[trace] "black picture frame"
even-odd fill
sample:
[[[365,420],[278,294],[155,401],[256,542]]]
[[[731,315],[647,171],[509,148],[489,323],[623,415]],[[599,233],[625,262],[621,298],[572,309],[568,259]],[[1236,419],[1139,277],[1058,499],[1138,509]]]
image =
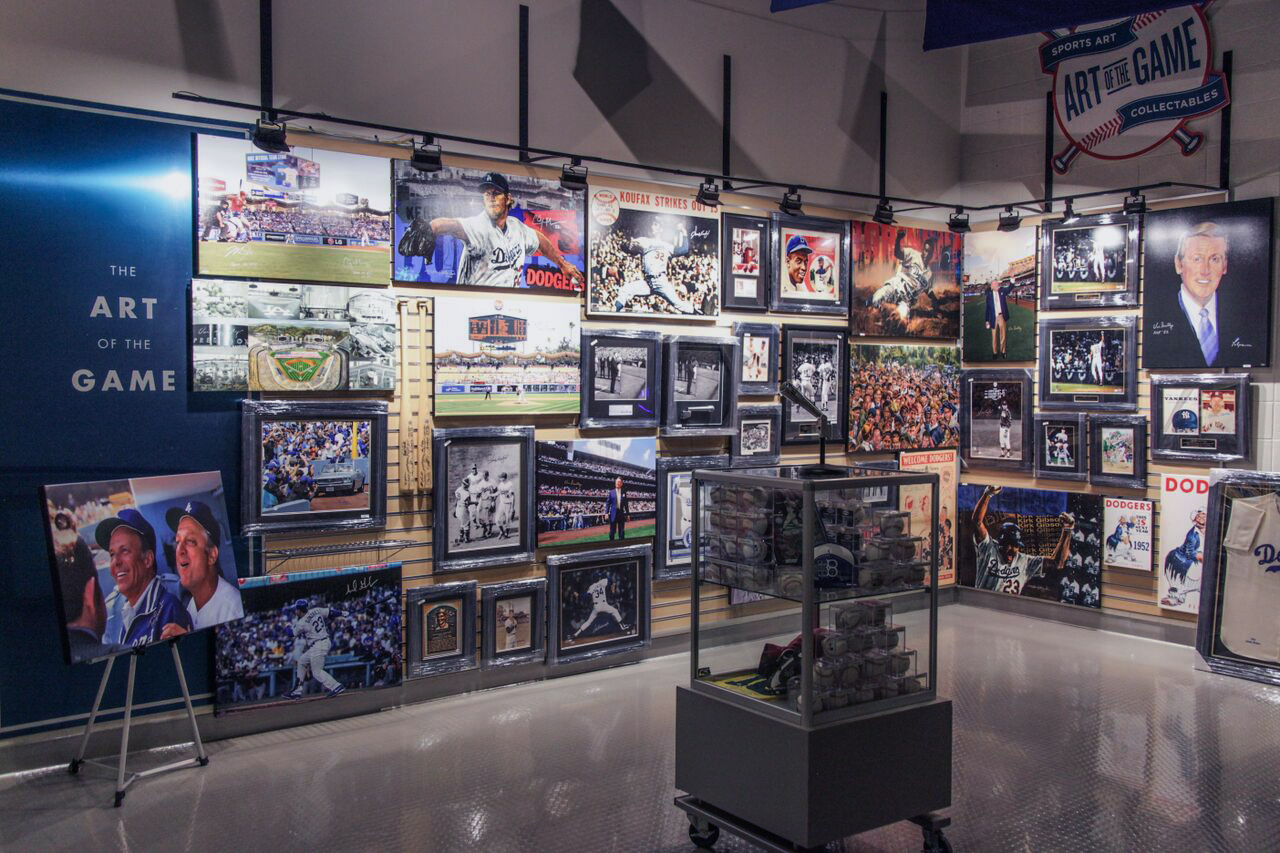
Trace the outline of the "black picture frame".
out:
[[[606,329],[583,330],[581,339],[582,377],[579,424],[582,429],[607,428],[656,428],[660,425],[662,394],[662,337],[660,333],[640,330]],[[617,393],[597,388],[597,383],[623,383],[623,389],[643,380],[643,388],[620,392],[635,395],[635,397],[613,399],[610,395]],[[645,365],[625,362],[613,368],[600,359],[618,355],[628,359],[631,354],[644,357]],[[618,375],[601,375],[615,369]]]
[[[721,469],[730,467],[730,458],[724,455],[711,456],[695,456],[661,457],[657,458],[657,519],[653,547],[653,574],[655,581],[690,577],[693,523],[692,508],[692,480],[689,473],[697,469]],[[677,517],[679,530],[670,522]],[[687,495],[682,493],[684,487],[688,488]]]
[[[739,341],[736,337],[693,335],[665,335],[663,339],[666,380],[664,384],[662,435],[726,436],[736,431],[737,412],[737,388],[741,358]],[[714,365],[719,371],[713,375],[707,372],[707,365]]]
[[[483,668],[546,661],[546,616],[547,582],[545,578],[531,578],[481,586],[482,642],[482,664]],[[528,598],[530,602],[529,625],[529,646],[507,650],[508,637],[518,631],[518,617],[515,630],[506,624],[507,620],[499,620],[498,608],[503,602]],[[499,643],[499,630],[503,632],[503,643]]]
[[[721,240],[722,308],[727,311],[741,311],[764,312],[769,311],[773,263],[771,239],[772,231],[769,218],[725,213],[721,217]],[[739,237],[745,235],[750,239],[742,242],[746,248],[754,241],[755,267],[745,253],[739,258]]]
[[[1102,213],[1042,223],[1040,238],[1041,271],[1040,292],[1040,309],[1045,311],[1138,305],[1138,264],[1141,223],[1138,214]]]
[[[1151,440],[1151,459],[1187,462],[1220,463],[1249,460],[1251,453],[1250,373],[1150,374]],[[1196,407],[1189,411],[1183,403]]]
[[[477,581],[467,580],[411,589],[406,592],[406,661],[405,678],[417,678],[477,668],[476,629],[476,603]],[[457,648],[431,651],[430,644],[436,642],[446,646],[450,638],[446,634],[451,634]],[[455,624],[441,626],[438,636],[433,621],[446,618],[451,614]]]
[[[782,331],[782,356],[780,381],[792,381],[802,394],[826,410],[834,403],[835,409],[828,422],[827,441],[838,445],[845,441],[848,428],[849,360],[848,333],[842,329],[830,327],[784,325]],[[783,402],[782,445],[809,445],[819,443],[819,432],[816,420],[793,403]],[[823,402],[823,364],[814,365],[812,371],[804,368],[805,361],[797,356],[796,349],[802,346],[816,346],[830,349],[837,359],[826,380],[835,396]],[[812,388],[814,399],[806,391],[806,387]]]
[[[548,606],[548,663],[551,667],[596,660],[604,667],[612,664],[611,658],[640,650],[650,642],[650,578],[653,550],[648,544],[551,556],[547,560]],[[594,632],[601,623],[607,628],[610,620],[619,626],[618,636],[597,635],[579,644],[571,635],[586,629]],[[602,598],[604,604],[623,617],[620,621],[596,604]],[[607,582],[600,595],[592,593],[591,586],[601,580]]]
[[[770,281],[770,310],[783,313],[848,316],[850,307],[851,258],[851,225],[849,221],[818,217],[789,215],[776,213],[771,216],[771,243],[773,266]],[[790,281],[788,270],[789,243],[797,236],[804,238],[806,247],[814,239],[835,241],[830,252],[817,252],[836,268],[829,273],[834,299],[804,298]],[[804,281],[808,282],[816,273],[812,260],[806,267]],[[816,253],[810,245],[808,254],[812,257]]]
[[[1035,476],[1041,478],[1081,481],[1089,479],[1088,457],[1087,417],[1081,413],[1063,413],[1059,414],[1040,414],[1035,416],[1032,441],[1034,446]]]
[[[960,461],[963,472],[975,467],[1029,472],[1033,466],[1032,427],[1033,418],[1032,379],[1030,371],[1022,369],[979,369],[962,371],[960,402]],[[1002,403],[1009,405],[1010,427],[1003,427]],[[978,452],[975,441],[981,446],[983,452]],[[1016,448],[1017,458],[1012,455]]]
[[[282,534],[305,534],[386,528],[387,402],[376,400],[328,401],[243,400],[242,409],[241,533],[245,535]],[[281,453],[268,460],[262,431],[270,424],[345,422],[369,423],[366,455],[355,454],[336,460],[312,460],[305,475],[313,478],[314,496],[281,500],[268,486],[272,482],[269,467],[274,461],[279,472]],[[367,506],[314,509],[313,501],[343,492],[367,496]],[[262,507],[269,491],[274,506]],[[323,469],[316,468],[323,461]]]
[[[733,324],[733,333],[738,338],[741,356],[738,395],[760,395],[775,396],[778,392],[778,370],[780,335],[779,326],[766,323],[746,323],[738,322]],[[752,360],[758,349],[752,342],[759,340],[767,341],[769,350],[758,359]],[[762,381],[757,378],[760,360],[767,375]]]
[[[739,407],[738,427],[733,436],[731,447],[732,467],[754,467],[776,465],[780,459],[781,449],[782,405],[776,404],[744,405]],[[761,428],[767,425],[768,433],[768,446],[760,446]]]
[[[1147,458],[1148,422],[1146,415],[1114,415],[1092,414],[1088,419],[1089,453],[1089,482],[1094,485],[1103,485],[1129,489],[1147,490]]]
[[[1117,317],[1084,317],[1041,319],[1039,326],[1039,406],[1046,410],[1095,411],[1133,411],[1137,409],[1137,376],[1136,317],[1129,315]],[[1117,386],[1092,383],[1094,366],[1092,346],[1102,343],[1100,377],[1104,382],[1109,375],[1123,380],[1118,391],[1104,393],[1091,391],[1091,387],[1106,388]],[[1108,352],[1108,343],[1113,351],[1117,341],[1123,363],[1117,369],[1113,363],[1115,355]],[[1059,354],[1069,359],[1065,367],[1056,367]],[[1055,370],[1060,371],[1061,379],[1055,379]],[[1099,340],[1093,340],[1095,332]]]
[[[433,549],[434,569],[437,573],[533,561],[536,532],[534,426],[517,427],[438,429],[432,435],[434,508],[433,517]],[[520,482],[514,485],[514,508],[520,528],[515,538],[501,536],[502,478],[508,474],[512,464],[518,466]],[[488,460],[500,474],[489,479],[495,482],[495,487],[468,488],[471,497],[461,502],[457,493],[468,477],[484,475],[478,469],[481,462]],[[459,535],[468,535],[479,525],[486,540],[501,537],[489,547],[470,548],[471,541],[453,541],[450,531],[451,520]],[[478,522],[472,513],[482,500],[489,501],[490,488],[499,488],[495,518],[485,523],[485,515]],[[464,466],[472,463],[474,473],[459,470],[456,466]],[[467,509],[465,513],[458,514],[459,504]],[[483,448],[490,448],[488,455],[481,452]],[[481,510],[486,513],[490,510],[487,504]]]

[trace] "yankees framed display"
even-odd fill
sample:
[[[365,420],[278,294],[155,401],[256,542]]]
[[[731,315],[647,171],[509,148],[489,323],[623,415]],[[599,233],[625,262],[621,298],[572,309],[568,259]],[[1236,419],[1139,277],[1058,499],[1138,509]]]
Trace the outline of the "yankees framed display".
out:
[[[214,701],[216,714],[326,701],[341,694],[400,685],[403,678],[401,654],[401,563],[393,563],[242,578],[237,582],[243,602],[244,618],[218,626],[214,644]]]
[[[64,656],[68,663],[97,660],[240,618],[244,613],[237,585],[236,562],[220,471],[42,486],[51,569]]]
[[[767,218],[724,213],[721,217],[722,232],[721,243],[728,256],[722,263],[722,297],[724,309],[734,311],[768,311],[770,304],[770,290],[772,263],[770,222]]]
[[[583,330],[581,341],[582,368],[580,422],[581,428],[658,427],[661,418],[662,336],[657,332],[626,330],[593,330]]]
[[[959,447],[960,373],[959,348],[951,346],[853,344],[851,348],[848,448],[849,453]]]
[[[650,575],[653,548],[641,545],[553,556],[547,558],[548,608],[548,661],[552,666],[587,660],[600,660],[608,656],[638,650],[648,644],[650,636]]]
[[[852,331],[854,335],[940,339],[955,342],[960,337],[961,285],[960,277],[964,237],[960,234],[869,222],[857,222],[854,230]]]
[[[661,430],[663,435],[730,435],[736,430],[738,371],[742,359],[738,339],[733,337],[681,335],[665,335],[663,339],[665,358],[664,418]]]
[[[1158,575],[1158,600],[1160,608],[1195,614],[1200,613],[1200,599],[1203,585],[1203,570],[1208,506],[1209,478],[1201,475],[1161,473],[1159,551],[1161,568]]]
[[[1030,372],[1025,370],[967,370],[961,374],[960,451],[962,467],[966,469],[976,466],[1026,471],[1032,467],[1032,381]]]
[[[1112,415],[1094,414],[1089,416],[1089,479],[1092,484],[1145,490],[1147,486],[1147,444],[1148,422],[1145,415]]]
[[[1039,406],[1044,409],[1083,411],[1134,411],[1137,407],[1136,335],[1134,316],[1121,316],[1114,318],[1096,317],[1041,320],[1039,352]]]
[[[958,489],[958,583],[978,589],[1093,608],[1100,607],[1101,585],[1101,556],[1099,532],[1102,521],[1102,499],[1099,495],[965,483]]]
[[[482,666],[489,667],[544,661],[546,656],[546,613],[547,583],[545,578],[531,578],[481,586],[482,634]]]
[[[1143,286],[1144,290],[1143,366],[1149,369],[1175,369],[1259,367],[1270,365],[1272,318],[1273,198],[1256,199],[1151,212],[1145,215]]]
[[[682,194],[672,194],[665,190],[612,188],[592,184],[589,193],[589,256],[586,311],[589,316],[680,317],[691,319],[712,319],[720,313],[720,226],[717,209],[703,206]]]
[[[450,295],[435,297],[433,330],[434,414],[439,417],[567,414],[570,418],[580,410],[581,358],[580,304],[562,299],[491,298],[486,296]]]
[[[406,678],[414,678],[477,668],[476,636],[476,605],[477,581],[469,580],[415,588],[406,592]]]
[[[845,332],[826,327],[783,326],[781,377],[795,386],[803,396],[820,409],[828,419],[826,440],[838,443],[847,430],[848,390],[842,380],[846,372],[847,336]],[[783,401],[782,440],[783,445],[817,444],[820,437],[819,421],[814,416],[796,404]]]
[[[431,172],[421,171],[405,160],[391,160],[394,195],[394,281],[426,284],[531,289],[573,294],[583,290],[584,275],[583,222],[584,192],[565,190],[558,181],[538,177],[511,163],[512,172],[486,171],[450,166]]]
[[[782,407],[776,404],[740,406],[737,429],[732,441],[732,467],[751,467],[777,464],[780,458],[780,447]]]
[[[1152,430],[1151,457],[1158,460],[1199,461],[1220,463],[1248,459],[1250,455],[1250,434],[1249,373],[1150,374]]]
[[[1058,310],[1137,305],[1139,216],[1105,213],[1046,222],[1041,227],[1041,266],[1043,279],[1040,289],[1040,310]]]
[[[433,432],[434,487],[435,505],[433,539],[434,571],[440,572],[530,561],[534,557],[536,517],[534,503],[534,427],[514,427],[437,430]]]
[[[540,549],[588,543],[641,538],[654,535],[655,523],[656,485],[655,472],[657,439],[651,436],[627,438],[617,437],[537,442],[537,544]]]
[[[780,334],[777,326],[770,324],[742,323],[733,324],[733,333],[739,340],[741,357],[739,395],[776,395],[778,386],[777,373]]]
[[[1150,572],[1152,568],[1153,540],[1155,511],[1153,501],[1137,498],[1104,497],[1104,556],[1103,561],[1105,566]]]
[[[729,458],[723,455],[708,456],[660,457],[657,461],[657,524],[655,543],[654,580],[663,580],[688,577],[690,572],[693,522],[692,472],[697,469],[729,468]]]
[[[1086,418],[1084,414],[1064,414],[1058,415],[1043,414],[1035,416],[1034,437],[1035,477],[1082,481],[1088,480]]]
[[[242,459],[241,496],[242,534],[311,533],[381,528],[386,526],[387,404],[383,401],[368,400],[341,402],[244,400],[242,404]]]
[[[971,363],[1002,361],[1029,362],[1035,360],[1037,292],[1037,271],[1036,228],[1024,227],[1010,232],[997,230],[969,233],[964,237],[962,335],[964,362]]]
[[[849,297],[850,222],[842,220],[797,216],[774,213],[772,217],[771,232],[773,263],[770,306],[773,311],[785,313],[820,314],[844,316],[849,313]]]

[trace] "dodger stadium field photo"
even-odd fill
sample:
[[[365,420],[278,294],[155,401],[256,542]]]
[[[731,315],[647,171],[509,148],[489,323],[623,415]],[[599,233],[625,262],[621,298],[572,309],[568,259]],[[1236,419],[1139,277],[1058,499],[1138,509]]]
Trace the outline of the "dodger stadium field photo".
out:
[[[654,535],[656,521],[656,438],[611,438],[537,443],[537,481],[538,547],[547,547],[603,541],[613,538],[628,539]],[[622,501],[618,500],[616,491],[619,478],[622,482]],[[611,525],[611,512],[618,522]]]

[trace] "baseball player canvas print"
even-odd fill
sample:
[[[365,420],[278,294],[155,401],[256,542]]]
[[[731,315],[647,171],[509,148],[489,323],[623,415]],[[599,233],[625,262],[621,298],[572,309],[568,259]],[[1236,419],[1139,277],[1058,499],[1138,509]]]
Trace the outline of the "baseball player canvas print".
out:
[[[862,335],[957,340],[960,334],[962,235],[872,222],[855,222],[853,234],[853,333]]]
[[[244,619],[220,626],[215,637],[215,704],[217,714],[303,702],[322,701],[349,691],[398,685],[402,678],[401,633],[401,564],[394,563],[240,579],[239,588],[244,601]]]

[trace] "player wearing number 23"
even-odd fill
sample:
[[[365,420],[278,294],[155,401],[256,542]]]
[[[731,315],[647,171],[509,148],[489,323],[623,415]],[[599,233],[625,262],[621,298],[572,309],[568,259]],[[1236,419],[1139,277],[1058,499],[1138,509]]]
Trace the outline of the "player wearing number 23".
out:
[[[984,517],[991,498],[999,494],[1002,486],[986,486],[973,511],[974,537],[977,559],[976,588],[996,591],[1017,595],[1023,592],[1029,580],[1042,574],[1047,567],[1056,571],[1062,568],[1068,555],[1069,545],[1075,522],[1070,513],[1063,513],[1059,516],[1062,526],[1059,538],[1050,557],[1026,555],[1022,550],[1024,546],[1018,525],[1011,522],[1002,523],[994,541],[984,522]]]

